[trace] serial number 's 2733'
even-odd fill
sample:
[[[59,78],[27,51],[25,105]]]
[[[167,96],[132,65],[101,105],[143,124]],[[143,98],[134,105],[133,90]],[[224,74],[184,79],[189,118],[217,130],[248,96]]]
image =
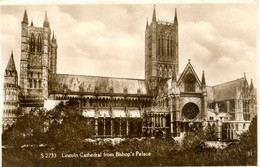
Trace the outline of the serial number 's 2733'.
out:
[[[56,158],[57,157],[56,153],[41,153],[41,158]]]

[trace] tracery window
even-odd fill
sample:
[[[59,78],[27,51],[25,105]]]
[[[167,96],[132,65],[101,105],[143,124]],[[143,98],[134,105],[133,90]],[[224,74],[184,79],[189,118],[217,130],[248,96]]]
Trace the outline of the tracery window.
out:
[[[185,76],[185,92],[195,92],[195,85],[196,79],[193,74],[189,73],[189,74]]]
[[[30,43],[30,51],[33,52],[35,51],[35,38],[33,33],[31,34]]]
[[[29,83],[29,87],[32,88],[32,80],[30,78]]]
[[[37,46],[38,44],[37,51],[40,52],[41,52],[42,48],[41,36],[39,34],[38,39],[37,43],[38,41]]]

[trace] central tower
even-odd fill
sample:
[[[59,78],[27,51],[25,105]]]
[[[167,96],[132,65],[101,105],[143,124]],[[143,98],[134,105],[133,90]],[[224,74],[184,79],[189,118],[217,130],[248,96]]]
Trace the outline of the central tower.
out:
[[[154,5],[153,16],[150,25],[148,23],[148,19],[147,21],[145,33],[145,79],[148,83],[149,87],[153,94],[159,85],[160,82],[171,78],[173,74],[176,75],[179,73],[179,68],[178,45],[178,27],[177,12],[175,8],[175,13],[174,22],[162,21],[156,19],[156,11]]]

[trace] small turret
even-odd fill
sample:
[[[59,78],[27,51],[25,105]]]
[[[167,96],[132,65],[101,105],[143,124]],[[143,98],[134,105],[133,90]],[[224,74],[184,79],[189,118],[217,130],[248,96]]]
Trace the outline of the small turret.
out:
[[[156,22],[156,15],[155,4],[154,6],[153,15],[152,22]]]
[[[253,80],[251,78],[250,88],[250,92],[253,92],[254,88],[253,84]]]
[[[32,28],[34,25],[33,24],[33,20],[31,20],[31,24]]]
[[[206,87],[204,86],[206,86],[205,77],[204,71],[203,69],[202,78],[202,86]]]
[[[24,14],[24,15],[22,23],[28,24],[28,18],[26,8]]]
[[[45,12],[45,19],[43,25],[43,27],[45,27],[49,28],[50,24],[49,26],[49,22],[47,16],[47,12]]]

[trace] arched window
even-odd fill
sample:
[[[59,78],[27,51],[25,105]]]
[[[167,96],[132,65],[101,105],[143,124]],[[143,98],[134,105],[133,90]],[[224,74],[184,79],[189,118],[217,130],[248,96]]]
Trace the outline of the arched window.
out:
[[[136,132],[136,134],[137,136],[141,136],[142,134],[142,122],[140,121],[138,121],[136,129],[137,129]]]
[[[30,51],[33,52],[35,51],[35,37],[33,33],[31,34],[30,43]]]
[[[108,121],[106,123],[106,129],[105,134],[107,135],[111,135],[111,123],[112,122]]]
[[[115,121],[114,128],[114,132],[116,136],[120,135],[120,126],[118,122],[119,121]]]
[[[196,79],[193,74],[190,73],[186,75],[185,78],[185,92],[195,92],[195,85]]]
[[[126,134],[126,122],[124,121],[121,126],[121,133],[124,137]]]
[[[134,136],[134,125],[133,121],[130,121],[129,128],[129,134],[130,136]]]
[[[32,80],[30,78],[29,83],[29,87],[32,88]]]
[[[98,124],[98,135],[104,135],[104,125],[102,121],[99,121]]]
[[[37,50],[39,52],[41,52],[42,47],[41,36],[40,35],[38,36],[37,45],[38,45]]]
[[[38,81],[34,80],[34,88],[38,87],[37,86],[37,82]]]

